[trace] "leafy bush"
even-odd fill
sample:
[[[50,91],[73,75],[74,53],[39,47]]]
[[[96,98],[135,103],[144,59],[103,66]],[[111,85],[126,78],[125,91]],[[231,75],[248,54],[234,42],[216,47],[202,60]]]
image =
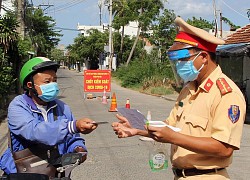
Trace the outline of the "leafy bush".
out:
[[[170,66],[168,62],[159,62],[159,58],[153,53],[149,55],[148,54],[144,54],[144,58],[139,59],[135,59],[130,63],[128,67],[124,66],[124,65],[119,68],[115,74],[116,77],[121,80],[121,85],[124,87],[131,87],[140,85],[143,86],[143,89],[147,88],[150,86],[158,86],[163,85],[167,83],[173,82],[173,74]]]
[[[142,83],[143,79],[151,75],[153,71],[150,70],[150,64],[147,62],[137,60],[137,61],[130,62],[132,63],[127,67],[123,66],[119,69],[117,73],[117,77],[122,81],[121,85],[124,87],[131,87],[135,85],[140,84]]]
[[[169,79],[170,78],[166,78],[163,76],[155,76],[157,75],[147,78],[144,79],[142,84],[142,88],[143,90],[149,88],[153,86],[153,87],[164,86],[168,87],[172,85],[173,84],[173,80]]]
[[[15,79],[13,79],[12,69],[13,68],[4,66],[5,67],[0,67],[0,85],[1,83],[0,90],[0,110],[6,110],[9,102],[9,97],[10,93],[14,86],[14,83]]]
[[[8,95],[11,89],[13,88],[15,79],[13,77],[12,72],[12,68],[10,67],[1,67],[0,70],[0,85],[1,83],[0,90],[0,95],[4,96]]]
[[[165,87],[163,86],[159,86],[161,87],[155,87],[151,88],[150,92],[151,90],[151,94],[164,95],[168,94],[172,94],[173,90]]]
[[[29,53],[28,55],[28,52],[34,52],[35,50],[31,48],[32,46],[31,40],[26,38],[27,39],[19,39],[18,44],[18,50],[20,57],[28,57]]]

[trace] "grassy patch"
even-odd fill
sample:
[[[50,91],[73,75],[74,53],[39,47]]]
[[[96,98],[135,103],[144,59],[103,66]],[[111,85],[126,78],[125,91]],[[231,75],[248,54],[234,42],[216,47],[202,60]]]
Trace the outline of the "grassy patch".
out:
[[[174,94],[176,93],[175,89],[171,86],[172,82],[172,81],[164,79],[165,78],[159,77],[153,77],[149,78],[145,78],[142,82],[142,83],[131,84],[125,87],[129,89],[130,89],[144,93],[148,94],[161,95],[165,95]],[[123,82],[123,81],[116,76],[112,76],[112,81],[121,86],[122,86]]]
[[[165,87],[154,87],[151,89],[151,93],[153,94],[164,95],[173,94],[173,90]]]
[[[140,91],[143,92],[147,93],[147,94],[162,95],[167,95],[176,93],[174,89],[170,87],[164,86],[160,86],[156,87],[149,87],[146,89],[142,89],[142,87]]]
[[[122,81],[118,78],[117,77],[112,75],[111,80],[113,82],[121,86]]]

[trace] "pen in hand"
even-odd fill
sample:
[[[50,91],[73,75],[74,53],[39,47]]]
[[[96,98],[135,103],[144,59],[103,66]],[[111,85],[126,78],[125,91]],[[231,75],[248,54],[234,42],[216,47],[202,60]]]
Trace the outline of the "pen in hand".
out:
[[[93,122],[90,123],[93,124],[98,124],[96,125],[103,124],[108,124],[108,122],[107,121],[103,121],[97,122],[93,121]]]

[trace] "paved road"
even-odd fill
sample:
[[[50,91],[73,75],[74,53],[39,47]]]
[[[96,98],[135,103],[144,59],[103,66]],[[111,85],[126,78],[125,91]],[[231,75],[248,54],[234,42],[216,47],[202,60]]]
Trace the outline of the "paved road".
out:
[[[108,112],[109,106],[101,103],[101,99],[83,100],[83,87],[82,82],[83,78],[81,74],[74,71],[60,70],[59,73],[59,82],[60,86],[63,90],[61,95],[63,100],[70,105],[75,116],[78,118],[85,116],[89,117],[97,121],[107,121],[111,123],[108,124],[100,125],[96,131],[91,134],[85,136],[87,146],[89,150],[89,155],[87,161],[74,170],[72,176],[73,179],[89,179],[98,180],[102,179],[109,180],[130,180],[134,179],[143,180],[153,180],[174,179],[170,167],[168,170],[160,172],[151,172],[149,168],[148,161],[149,150],[152,146],[152,142],[142,142],[136,137],[125,139],[118,139],[114,134],[110,126],[110,124],[116,120],[113,113]],[[112,83],[112,92],[115,92],[117,97],[118,107],[125,106],[126,98],[130,98],[131,108],[135,108],[140,110],[145,115],[149,109],[152,113],[152,119],[157,120],[163,120],[167,116],[175,102],[166,100],[162,98],[147,95],[123,88]],[[242,146],[240,151],[236,151],[234,155],[233,165],[229,169],[231,179],[242,180],[248,179],[250,176],[250,158],[249,154],[250,146],[250,126],[245,123],[243,133]]]
[[[110,99],[108,105],[102,104],[100,98],[96,98],[91,100],[83,100],[83,87],[82,83],[83,79],[82,75],[73,71],[64,70],[60,70],[58,74],[59,78],[58,81],[62,91],[60,98],[64,101],[69,104],[76,118],[85,117],[83,116],[89,117],[97,121],[108,121],[110,124],[104,124],[99,126],[98,129],[91,134],[85,136],[86,142],[89,152],[88,158],[86,162],[75,169],[72,174],[72,179],[89,179],[98,180],[102,179],[109,180],[152,179],[168,179],[172,179],[173,176],[170,170],[154,173],[150,171],[148,163],[149,153],[149,149],[153,144],[150,142],[141,142],[138,137],[136,137],[125,139],[118,139],[111,127],[112,122],[116,121],[115,113],[108,112],[110,105]],[[149,109],[152,111],[152,119],[163,120],[169,112],[175,101],[167,101],[161,98],[156,97],[139,93],[135,91],[124,89],[112,83],[112,92],[116,93],[118,107],[124,107],[126,102],[126,98],[130,98],[131,108],[139,109],[145,115]]]
[[[125,139],[118,139],[111,128],[111,123],[116,121],[115,113],[108,112],[110,104],[110,99],[108,105],[102,104],[100,98],[96,98],[91,100],[83,100],[83,75],[74,71],[70,71],[66,69],[60,69],[58,72],[58,80],[61,91],[59,98],[70,105],[72,111],[76,118],[87,117],[91,118],[97,121],[108,121],[109,124],[100,125],[96,131],[88,135],[84,135],[89,152],[88,159],[82,164],[73,170],[72,175],[72,180],[79,180],[83,179],[94,180],[99,180],[103,179],[108,180],[131,180],[135,179],[140,180],[161,180],[165,179],[169,180],[174,179],[170,168],[161,172],[151,172],[148,164],[149,150],[152,146],[152,142],[141,142],[138,137],[134,137]],[[163,120],[167,116],[175,102],[170,100],[176,96],[168,97],[168,100],[158,97],[147,95],[123,88],[115,84],[112,84],[112,92],[116,92],[118,107],[124,107],[126,102],[126,98],[130,98],[131,108],[135,108],[139,110],[145,115],[149,109],[152,113],[152,120]],[[241,150],[235,152],[232,166],[228,169],[232,180],[245,180],[250,178],[250,158],[249,154],[250,146],[250,126],[246,123],[244,127]],[[4,123],[0,127],[0,135],[4,137]],[[166,148],[170,148],[168,144]]]

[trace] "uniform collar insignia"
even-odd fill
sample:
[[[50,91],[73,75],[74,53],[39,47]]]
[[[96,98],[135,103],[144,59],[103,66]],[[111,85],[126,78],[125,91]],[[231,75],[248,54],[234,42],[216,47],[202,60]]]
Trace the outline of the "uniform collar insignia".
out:
[[[214,84],[212,80],[209,78],[204,85],[203,88],[206,92],[209,92],[213,85]]]

